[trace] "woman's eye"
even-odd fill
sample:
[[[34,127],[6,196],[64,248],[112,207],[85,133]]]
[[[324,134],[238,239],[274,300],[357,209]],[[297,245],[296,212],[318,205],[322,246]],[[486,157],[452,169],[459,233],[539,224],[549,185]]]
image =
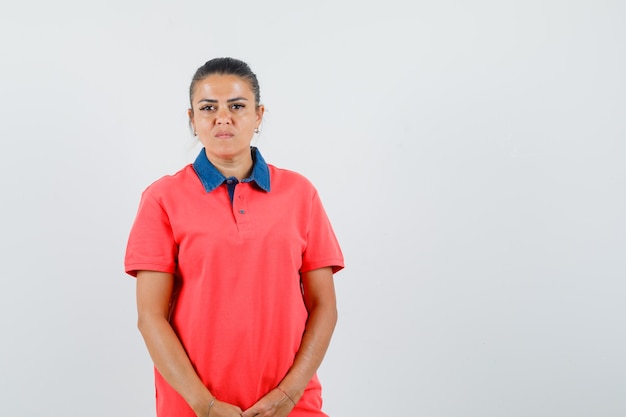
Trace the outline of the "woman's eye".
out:
[[[233,104],[231,107],[232,109],[237,110],[244,108],[246,106],[243,104]]]
[[[201,107],[200,110],[205,111],[211,111],[215,110],[215,106],[209,105],[208,105]]]

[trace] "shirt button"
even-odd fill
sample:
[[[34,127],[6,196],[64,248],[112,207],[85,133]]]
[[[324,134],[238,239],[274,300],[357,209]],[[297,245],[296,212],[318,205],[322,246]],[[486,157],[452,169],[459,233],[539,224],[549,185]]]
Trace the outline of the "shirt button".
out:
[[[245,210],[244,209],[240,209],[239,212],[241,214],[245,214]]]
[[[233,180],[229,179],[225,182],[227,182],[227,184],[232,184],[233,182]]]

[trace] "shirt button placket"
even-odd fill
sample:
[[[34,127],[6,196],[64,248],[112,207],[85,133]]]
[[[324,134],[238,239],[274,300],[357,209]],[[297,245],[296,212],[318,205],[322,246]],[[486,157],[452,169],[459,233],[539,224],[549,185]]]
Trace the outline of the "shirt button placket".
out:
[[[254,237],[254,219],[250,215],[248,204],[248,193],[250,193],[250,183],[240,183],[236,190],[233,201],[233,214],[235,218],[239,234],[239,237],[248,239]]]
[[[240,228],[240,230],[245,230],[245,226],[243,226],[249,222],[249,220],[247,215],[248,211],[247,202],[245,197],[241,191],[244,187],[238,187],[237,193],[234,200],[235,203],[233,209],[234,209],[236,221]]]

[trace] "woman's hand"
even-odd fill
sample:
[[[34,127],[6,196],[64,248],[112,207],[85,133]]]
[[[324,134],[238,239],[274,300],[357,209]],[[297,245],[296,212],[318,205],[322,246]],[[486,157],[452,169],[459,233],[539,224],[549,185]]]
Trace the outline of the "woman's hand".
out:
[[[203,414],[198,414],[198,417],[242,417],[242,410],[238,407],[228,403],[215,400],[215,401],[210,409],[206,409]]]
[[[278,389],[274,389],[267,394],[258,401],[253,406],[246,410],[241,415],[241,417],[286,417],[291,411],[295,405],[289,397],[285,393]]]

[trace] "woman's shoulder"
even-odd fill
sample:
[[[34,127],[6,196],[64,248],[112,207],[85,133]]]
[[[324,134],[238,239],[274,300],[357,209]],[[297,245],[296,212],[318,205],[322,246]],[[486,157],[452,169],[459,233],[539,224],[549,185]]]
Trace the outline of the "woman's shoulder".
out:
[[[301,187],[315,191],[315,188],[313,184],[307,177],[300,173],[286,168],[280,168],[270,164],[268,164],[270,175],[271,186],[277,185],[282,186],[292,186]]]
[[[144,194],[151,194],[157,196],[161,196],[170,194],[173,192],[184,189],[186,184],[187,184],[196,177],[192,164],[189,164],[173,174],[164,175],[147,186],[144,191]]]

